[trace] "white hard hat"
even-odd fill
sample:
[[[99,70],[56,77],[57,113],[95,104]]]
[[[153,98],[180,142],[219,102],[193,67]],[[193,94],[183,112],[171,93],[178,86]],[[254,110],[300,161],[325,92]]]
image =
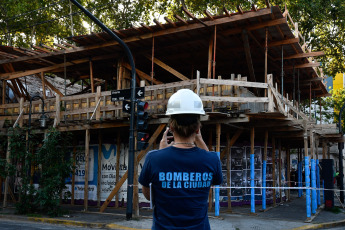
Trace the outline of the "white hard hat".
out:
[[[205,115],[205,112],[203,108],[203,104],[202,101],[199,96],[189,89],[180,89],[170,97],[168,102],[167,107],[166,115],[185,114],[194,114]]]

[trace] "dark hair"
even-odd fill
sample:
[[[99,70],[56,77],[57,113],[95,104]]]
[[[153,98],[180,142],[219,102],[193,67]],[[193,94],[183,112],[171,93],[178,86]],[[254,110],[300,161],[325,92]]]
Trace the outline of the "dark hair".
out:
[[[179,136],[184,137],[189,137],[199,129],[201,124],[200,121],[200,115],[192,114],[180,114],[176,115],[172,115],[169,121],[170,125],[174,132],[176,132]]]

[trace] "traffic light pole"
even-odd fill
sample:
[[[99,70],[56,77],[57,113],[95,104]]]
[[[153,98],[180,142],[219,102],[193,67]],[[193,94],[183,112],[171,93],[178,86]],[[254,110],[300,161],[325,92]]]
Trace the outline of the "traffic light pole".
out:
[[[129,63],[131,67],[131,104],[130,123],[129,146],[128,170],[127,196],[127,200],[126,219],[129,220],[132,218],[133,206],[133,188],[134,166],[134,140],[135,142],[134,135],[134,127],[135,101],[136,103],[135,95],[136,81],[134,60],[131,52],[127,45],[112,31],[101,22],[91,13],[87,10],[75,0],[69,0],[87,15],[87,16],[106,32],[115,40],[121,45],[125,52],[129,60]]]
[[[343,164],[343,154],[344,144],[343,142],[339,142],[338,144],[339,156],[339,173],[340,181],[339,179],[340,185],[339,184],[340,189],[340,199],[341,203],[344,203],[344,181]],[[339,132],[342,136],[343,137],[342,125],[341,116],[343,111],[345,107],[345,102],[339,112],[339,121],[338,119],[339,125]]]

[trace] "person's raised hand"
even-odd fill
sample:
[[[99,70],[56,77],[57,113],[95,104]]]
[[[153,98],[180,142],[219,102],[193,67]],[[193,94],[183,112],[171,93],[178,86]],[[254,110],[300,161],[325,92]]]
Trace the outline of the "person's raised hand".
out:
[[[169,127],[168,126],[163,134],[162,138],[160,142],[159,149],[161,149],[171,146],[173,143],[172,138],[173,140],[173,136],[168,136],[169,131],[170,131]]]

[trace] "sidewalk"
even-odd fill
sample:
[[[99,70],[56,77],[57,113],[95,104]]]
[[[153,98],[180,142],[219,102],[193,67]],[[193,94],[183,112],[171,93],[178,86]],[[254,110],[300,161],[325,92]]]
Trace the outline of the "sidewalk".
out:
[[[250,206],[237,207],[233,207],[233,213],[228,213],[226,208],[222,208],[219,217],[215,217],[214,213],[210,212],[209,216],[211,228],[217,230],[230,230],[241,229],[239,230],[254,229],[260,230],[273,229],[327,229],[338,226],[345,226],[345,210],[341,209],[342,212],[337,214],[333,212],[318,209],[316,215],[312,217],[312,223],[305,223],[306,218],[305,197],[299,198],[292,194],[292,200],[278,205],[275,207],[268,207],[266,212],[260,211],[261,205],[256,206],[256,213],[250,214]],[[99,208],[89,207],[88,213],[83,211],[83,206],[64,205],[63,207],[69,210],[70,214],[63,217],[56,218],[40,217],[32,217],[15,215],[15,209],[10,207],[4,209],[0,208],[0,218],[5,219],[25,220],[86,227],[91,228],[116,229],[130,229],[134,230],[143,229],[150,229],[152,224],[152,210],[146,209],[140,209],[140,217],[134,217],[129,222],[125,218],[126,208],[107,208],[105,213],[99,213]],[[341,207],[337,199],[335,199],[335,205]]]

